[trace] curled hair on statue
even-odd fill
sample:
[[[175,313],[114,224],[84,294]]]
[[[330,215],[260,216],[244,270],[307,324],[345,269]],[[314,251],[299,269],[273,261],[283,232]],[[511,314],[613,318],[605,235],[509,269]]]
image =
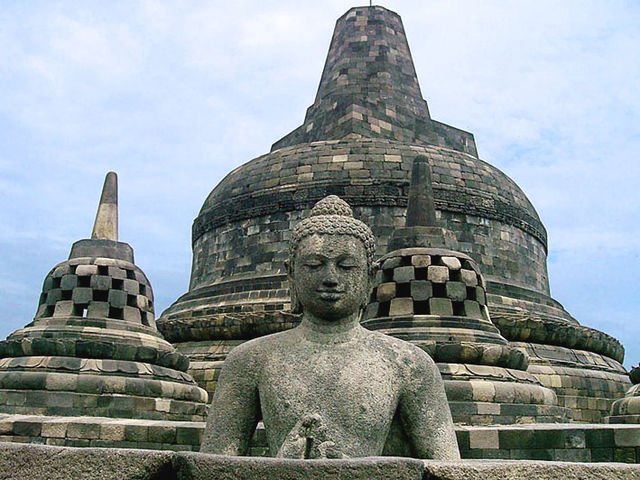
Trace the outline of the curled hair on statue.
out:
[[[373,273],[373,261],[375,253],[375,239],[369,227],[361,221],[354,218],[352,210],[349,204],[335,195],[330,195],[317,202],[311,211],[309,216],[301,221],[295,226],[289,248],[289,261],[293,262],[298,245],[303,238],[314,234],[349,235],[359,239],[364,245],[369,273]]]

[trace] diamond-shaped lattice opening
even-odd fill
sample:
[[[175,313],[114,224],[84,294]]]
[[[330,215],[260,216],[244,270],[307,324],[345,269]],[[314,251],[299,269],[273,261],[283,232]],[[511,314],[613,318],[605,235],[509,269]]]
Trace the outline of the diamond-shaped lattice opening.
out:
[[[470,261],[466,259],[461,259],[462,267],[464,269],[471,270],[475,271],[475,269]]]
[[[118,319],[124,319],[124,311],[122,308],[110,307],[109,308],[109,312],[108,316],[109,318]]]
[[[396,297],[411,297],[411,291],[410,284],[408,283],[399,283],[397,284],[396,285]]]
[[[414,301],[414,314],[424,315],[429,314],[429,310],[428,301]]]
[[[108,300],[108,290],[95,290],[93,291],[93,295],[92,297],[94,301],[105,302],[109,301]]]
[[[72,290],[64,290],[61,292],[62,298],[60,299],[65,300],[71,300],[72,296]]]
[[[446,289],[446,284],[442,283],[434,283],[432,284],[433,292],[433,296],[436,297],[443,298],[447,298]]]
[[[426,267],[422,267],[420,268],[415,268],[414,271],[415,279],[420,280],[427,280],[428,278],[428,268]]]
[[[123,290],[124,288],[124,280],[120,279],[113,278],[112,281],[112,289],[117,290]]]
[[[90,276],[79,276],[78,279],[78,286],[81,287],[90,287]]]
[[[476,291],[475,287],[466,287],[467,297],[468,300],[476,300]]]
[[[73,307],[73,313],[72,313],[74,316],[87,317],[88,308],[88,304],[75,304]]]
[[[127,295],[127,304],[129,307],[133,307],[137,308],[137,304],[136,297],[135,295]]]
[[[464,302],[453,301],[455,302],[452,302],[453,310],[453,315],[456,316],[465,316]]]
[[[393,277],[393,269],[385,269],[381,272],[383,272],[383,276],[382,283],[384,283],[392,281]]]

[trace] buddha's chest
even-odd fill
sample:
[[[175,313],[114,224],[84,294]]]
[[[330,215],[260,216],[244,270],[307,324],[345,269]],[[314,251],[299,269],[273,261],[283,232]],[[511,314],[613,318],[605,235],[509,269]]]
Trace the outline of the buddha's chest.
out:
[[[282,354],[274,354],[263,364],[260,386],[260,400],[264,416],[278,423],[286,418],[285,424],[309,414],[319,414],[332,423],[339,424],[347,422],[351,425],[354,419],[360,418],[369,426],[379,423],[385,426],[390,422],[397,404],[399,392],[399,380],[396,366],[371,352],[356,349],[352,350],[341,347],[317,349],[301,348]]]

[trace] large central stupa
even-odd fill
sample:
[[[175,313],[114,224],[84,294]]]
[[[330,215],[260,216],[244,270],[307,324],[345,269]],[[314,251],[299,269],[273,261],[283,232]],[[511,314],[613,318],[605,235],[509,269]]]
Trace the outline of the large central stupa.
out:
[[[290,312],[290,301],[284,266],[291,229],[319,199],[331,194],[339,195],[353,207],[354,215],[370,225],[377,238],[379,257],[387,253],[389,240],[396,229],[404,226],[412,162],[418,154],[427,158],[432,175],[437,224],[454,234],[456,250],[480,269],[486,282],[487,304],[491,319],[506,342],[528,355],[527,379],[556,392],[558,406],[571,408],[574,421],[599,422],[608,414],[612,401],[621,397],[630,384],[622,365],[623,349],[617,340],[603,333],[580,325],[550,294],[547,267],[547,238],[544,226],[523,191],[501,171],[478,158],[473,134],[433,120],[420,89],[400,16],[382,7],[357,7],[338,19],[314,104],[309,107],[302,125],[275,143],[269,153],[252,160],[231,172],[210,193],[193,225],[193,263],[189,290],[165,311],[157,323],[163,335],[191,360],[190,374],[209,392],[213,391],[221,362],[233,347],[251,338],[293,327],[298,318]],[[488,416],[485,421],[492,424],[497,418]]]

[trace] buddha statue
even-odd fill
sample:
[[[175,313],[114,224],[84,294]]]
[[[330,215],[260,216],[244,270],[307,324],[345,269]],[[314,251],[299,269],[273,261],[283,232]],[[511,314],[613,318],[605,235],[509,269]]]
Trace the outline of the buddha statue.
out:
[[[374,238],[368,226],[354,218],[350,206],[338,197],[330,196],[318,202],[309,215],[294,228],[287,265],[293,310],[303,315],[297,328],[251,340],[235,348],[226,359],[216,388],[203,439],[201,452],[228,455],[246,455],[252,435],[259,420],[264,422],[270,454],[279,457],[305,459],[326,458],[347,458],[384,455],[396,455],[448,460],[460,458],[451,416],[440,374],[433,360],[424,351],[409,343],[362,327],[360,323],[361,312],[367,302],[374,271]]]

